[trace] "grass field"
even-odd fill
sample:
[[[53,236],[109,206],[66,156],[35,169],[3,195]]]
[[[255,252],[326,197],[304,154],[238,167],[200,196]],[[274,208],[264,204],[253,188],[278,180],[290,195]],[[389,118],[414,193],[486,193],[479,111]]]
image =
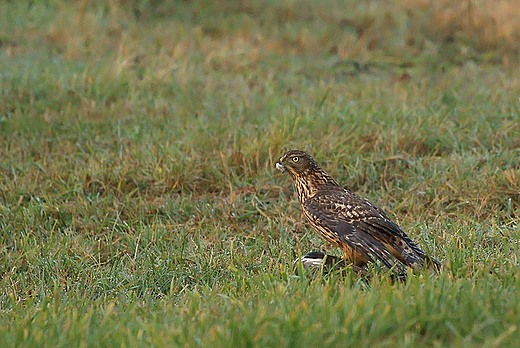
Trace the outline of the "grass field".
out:
[[[0,1],[0,345],[15,347],[133,347],[137,346],[228,347],[517,347],[520,340],[520,73],[519,68],[520,9],[515,1],[466,1],[462,2],[290,0],[194,1],[33,1]],[[274,164],[285,149],[306,149],[338,182],[379,204],[427,251],[451,267],[441,275],[416,274],[403,283],[392,283],[384,270],[374,267],[370,280],[335,275],[313,278],[294,276],[290,265],[298,255],[318,249],[333,253],[303,221],[289,177],[274,170]]]

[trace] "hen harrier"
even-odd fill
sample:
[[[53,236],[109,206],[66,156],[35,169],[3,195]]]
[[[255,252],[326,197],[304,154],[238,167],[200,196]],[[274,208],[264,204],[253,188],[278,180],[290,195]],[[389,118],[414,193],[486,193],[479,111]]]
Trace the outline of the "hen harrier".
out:
[[[343,188],[328,174],[318,166],[311,156],[301,150],[292,150],[285,153],[276,164],[276,168],[283,172],[288,172],[293,179],[297,193],[299,202],[305,216],[315,230],[327,241],[340,248],[344,255],[344,259],[356,268],[364,268],[368,262],[377,260],[393,271],[404,271],[403,266],[398,262],[415,269],[429,268],[438,271],[442,268],[442,264],[422,251],[406,234],[398,225],[391,221],[384,211],[369,201]],[[314,255],[314,263],[320,263],[319,255]]]

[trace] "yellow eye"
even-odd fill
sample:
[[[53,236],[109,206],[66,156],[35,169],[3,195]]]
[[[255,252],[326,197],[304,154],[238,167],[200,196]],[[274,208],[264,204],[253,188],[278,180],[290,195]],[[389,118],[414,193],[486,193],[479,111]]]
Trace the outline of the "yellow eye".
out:
[[[297,156],[291,158],[291,160],[295,163],[299,161],[299,157],[295,157]]]

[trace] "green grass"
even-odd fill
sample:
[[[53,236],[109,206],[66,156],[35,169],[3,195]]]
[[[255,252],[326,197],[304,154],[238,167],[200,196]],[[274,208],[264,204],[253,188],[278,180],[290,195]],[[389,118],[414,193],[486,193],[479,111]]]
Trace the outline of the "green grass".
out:
[[[417,347],[516,347],[520,339],[519,217],[520,213],[520,74],[512,62],[518,62],[517,50],[505,39],[491,46],[465,27],[447,43],[452,31],[424,20],[436,9],[419,7],[416,17],[408,17],[402,3],[316,1],[86,1],[0,1],[0,335],[3,346],[31,347],[112,346],[292,347],[296,346]],[[274,164],[283,151],[294,148],[308,150],[340,183],[380,204],[424,249],[451,267],[449,273],[412,275],[405,283],[390,283],[385,271],[375,267],[370,281],[350,275],[310,279],[294,277],[291,267],[296,256],[314,250],[329,250],[303,220],[289,178],[274,170]],[[408,40],[410,33],[418,33],[414,41]]]

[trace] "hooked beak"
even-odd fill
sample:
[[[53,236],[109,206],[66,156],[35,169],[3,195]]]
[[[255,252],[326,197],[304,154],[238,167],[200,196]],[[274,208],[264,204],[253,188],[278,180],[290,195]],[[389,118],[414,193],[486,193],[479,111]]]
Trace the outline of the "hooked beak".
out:
[[[283,174],[286,170],[284,166],[281,162],[277,162],[275,166],[276,168],[277,169],[281,171]]]

